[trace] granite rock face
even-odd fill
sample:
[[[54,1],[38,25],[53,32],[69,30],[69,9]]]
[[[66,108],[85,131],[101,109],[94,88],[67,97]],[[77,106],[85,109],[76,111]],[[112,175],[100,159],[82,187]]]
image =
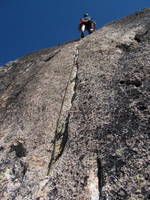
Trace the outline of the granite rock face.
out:
[[[23,57],[0,68],[0,199],[13,200],[125,200],[146,200],[150,198],[150,175],[149,162],[148,158],[150,126],[150,7],[134,14],[109,24],[82,40],[69,42],[53,48],[36,51]]]

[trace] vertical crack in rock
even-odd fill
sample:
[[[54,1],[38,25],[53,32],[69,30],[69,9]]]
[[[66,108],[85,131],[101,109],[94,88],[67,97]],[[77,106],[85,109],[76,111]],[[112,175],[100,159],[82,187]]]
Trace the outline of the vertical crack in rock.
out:
[[[78,64],[79,54],[79,50],[77,46],[76,47],[76,51],[74,61],[74,65],[76,68],[76,75],[74,79],[75,84],[74,87],[74,93],[72,97],[72,103],[75,98],[76,94],[76,89],[77,85],[78,75],[77,77],[79,65]]]
[[[54,160],[55,163],[59,158],[60,158],[64,151],[66,143],[67,143],[68,137],[68,127],[70,115],[68,114],[65,125],[65,127],[64,131],[57,134],[56,137],[57,142],[60,138],[61,137],[62,137],[60,146],[60,150],[58,154]]]
[[[68,127],[70,114],[69,113],[65,121],[65,126],[64,131],[62,126],[60,132],[59,129],[61,116],[63,113],[63,109],[67,93],[69,85],[70,85],[71,79],[73,72],[74,66],[78,67],[77,66],[78,55],[78,51],[77,46],[75,46],[76,50],[74,61],[73,62],[73,66],[72,64],[71,69],[64,93],[64,94],[61,105],[60,110],[57,121],[56,126],[55,134],[53,142],[53,148],[50,160],[48,167],[47,176],[49,175],[52,165],[60,158],[64,151],[66,143],[67,143],[68,137]],[[56,145],[57,141],[61,138],[61,143],[58,152],[56,156]],[[76,76],[74,80],[75,83],[77,75],[74,75]],[[74,95],[73,93],[72,98],[73,100]],[[74,88],[74,92],[75,94],[75,90]],[[76,73],[77,74],[77,70]],[[76,86],[76,83],[75,84]],[[74,87],[75,89],[75,86]],[[71,101],[72,103],[72,100]]]

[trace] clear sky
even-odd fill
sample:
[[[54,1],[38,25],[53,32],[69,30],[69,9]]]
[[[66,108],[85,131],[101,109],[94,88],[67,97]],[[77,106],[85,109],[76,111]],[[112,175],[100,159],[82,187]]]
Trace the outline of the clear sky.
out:
[[[98,29],[107,23],[113,21],[117,19],[135,12],[143,8],[150,6],[150,0],[0,0],[0,66],[6,62],[14,60],[19,57],[38,49],[51,47],[69,40],[73,40],[79,38],[80,35],[77,28],[79,21],[83,14],[87,12],[96,20]]]

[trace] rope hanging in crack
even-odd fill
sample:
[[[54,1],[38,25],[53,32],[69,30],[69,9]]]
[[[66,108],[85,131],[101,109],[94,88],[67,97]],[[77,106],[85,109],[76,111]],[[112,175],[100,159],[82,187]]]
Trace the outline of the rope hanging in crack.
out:
[[[66,85],[64,94],[61,104],[60,110],[57,121],[56,126],[54,140],[52,152],[49,164],[48,165],[47,177],[49,175],[52,165],[55,159],[56,147],[57,136],[59,132],[58,130],[60,122],[60,120],[62,113],[63,109],[66,96],[69,85],[71,78],[73,72],[74,64],[76,64],[77,60],[78,52],[75,56],[76,59],[74,61],[73,65],[72,65],[68,80]]]

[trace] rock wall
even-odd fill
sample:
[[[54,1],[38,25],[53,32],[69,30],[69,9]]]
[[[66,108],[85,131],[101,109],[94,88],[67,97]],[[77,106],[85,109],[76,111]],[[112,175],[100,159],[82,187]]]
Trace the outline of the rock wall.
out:
[[[14,199],[19,200],[95,200],[138,200],[145,200],[150,198],[149,187],[149,163],[148,159],[150,119],[150,7],[134,14],[109,24],[82,40],[69,42],[53,48],[36,51],[23,57],[0,68],[0,198],[10,200]]]

